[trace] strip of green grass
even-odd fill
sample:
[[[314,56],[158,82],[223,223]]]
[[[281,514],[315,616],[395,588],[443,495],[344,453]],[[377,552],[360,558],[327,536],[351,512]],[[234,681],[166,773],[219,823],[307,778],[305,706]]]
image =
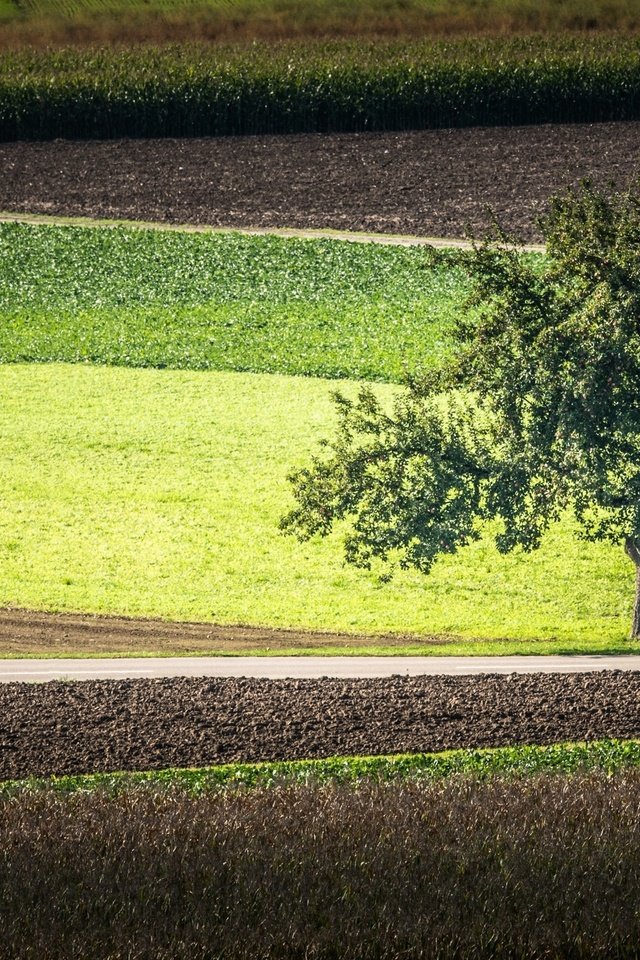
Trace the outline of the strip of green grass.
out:
[[[464,284],[459,272],[446,265],[429,266],[425,249],[234,234],[192,234],[118,228],[83,228],[0,224],[0,362],[86,361],[119,366],[231,370],[374,380],[400,380],[405,372],[429,364],[445,350],[447,334],[464,298]]]
[[[81,791],[105,790],[116,793],[140,786],[184,789],[194,794],[222,787],[269,787],[284,782],[349,783],[364,779],[387,781],[398,779],[444,778],[464,774],[480,778],[495,776],[526,776],[544,772],[570,773],[595,769],[611,773],[624,768],[640,765],[640,741],[611,739],[586,743],[557,744],[546,746],[524,746],[478,749],[461,749],[436,753],[362,757],[333,757],[328,759],[269,762],[250,764],[236,763],[203,768],[172,768],[159,771],[104,773],[0,782],[0,796],[28,791],[51,789],[66,793]]]
[[[475,642],[454,652],[552,652],[618,651],[625,646],[633,595],[632,568],[620,548],[578,542],[568,522],[553,528],[538,553],[503,557],[485,540],[438,562],[429,578],[407,570],[389,584],[381,583],[377,571],[363,572],[344,567],[339,536],[303,545],[278,533],[277,520],[292,504],[286,473],[306,460],[320,437],[331,432],[333,412],[327,381],[277,376],[51,365],[0,365],[0,606],[160,617],[168,619],[292,627],[369,634],[455,635]],[[475,641],[512,639],[498,651]],[[377,385],[381,397],[391,397],[393,386]]]

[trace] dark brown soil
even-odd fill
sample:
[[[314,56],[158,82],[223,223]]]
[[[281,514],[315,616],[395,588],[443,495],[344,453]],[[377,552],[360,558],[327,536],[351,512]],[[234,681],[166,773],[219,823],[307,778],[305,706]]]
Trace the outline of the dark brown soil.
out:
[[[490,222],[489,206],[501,224],[521,240],[540,240],[535,218],[544,211],[547,197],[586,176],[602,186],[613,180],[621,188],[640,172],[640,123],[479,128],[395,133],[234,137],[211,139],[86,142],[0,143],[0,210],[23,212],[233,226],[326,228],[450,237],[463,236],[468,228],[480,235]]]
[[[298,649],[334,649],[355,650],[375,646],[390,648],[424,647],[433,644],[447,644],[447,638],[396,634],[371,637],[354,634],[344,634],[249,626],[222,626],[210,623],[171,622],[151,619],[38,612],[16,609],[0,609],[0,656],[75,656],[85,654],[105,656],[116,655],[194,655],[259,652]]]
[[[611,672],[585,674],[508,676],[391,678],[374,680],[144,679],[0,685],[0,779],[73,773],[205,765],[233,761],[254,761],[422,751],[615,737],[628,738],[640,736],[640,673]]]

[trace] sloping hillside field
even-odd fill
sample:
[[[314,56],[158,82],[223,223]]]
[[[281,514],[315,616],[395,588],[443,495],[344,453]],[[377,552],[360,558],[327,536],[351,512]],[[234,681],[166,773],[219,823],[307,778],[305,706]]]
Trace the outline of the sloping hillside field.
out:
[[[330,435],[334,418],[330,392],[337,387],[353,395],[358,381],[372,382],[389,401],[405,375],[427,369],[451,349],[450,329],[467,308],[463,277],[447,258],[435,265],[425,248],[117,227],[0,225],[0,607],[193,621],[354,635],[354,649],[399,649],[391,634],[434,653],[632,649],[625,640],[632,600],[632,570],[621,549],[580,543],[567,519],[550,531],[539,553],[499,556],[488,539],[438,562],[429,577],[400,573],[392,581],[344,566],[339,536],[303,545],[279,533],[278,520],[293,504],[287,477]],[[371,181],[371,210],[377,196],[372,184],[434,184],[458,211],[457,225],[480,208],[482,195],[436,178],[461,158],[460,184],[471,183],[469,162],[482,156],[483,188],[503,189],[501,177],[494,176],[503,149],[515,171],[527,155],[537,170],[535,198],[517,188],[507,195],[515,224],[527,224],[557,178],[561,166],[546,163],[562,142],[561,155],[569,182],[581,171],[629,182],[640,124],[290,140],[294,167],[302,181],[313,174],[314,150],[344,144],[339,161],[353,180],[333,180],[336,197],[350,181],[355,190],[356,167]],[[154,144],[7,144],[4,202],[17,208],[149,217],[158,213],[146,186],[158,175],[157,198],[169,183],[183,184],[190,220],[212,219],[206,184],[215,154],[218,183],[228,181],[241,141],[164,142],[162,158]],[[277,164],[273,192],[257,195],[265,211],[264,225],[285,220],[284,178]],[[113,149],[134,207],[115,206],[104,156],[96,151]],[[317,170],[300,208],[300,225],[327,225],[320,193],[315,211],[307,204],[316,190]],[[243,140],[253,162],[265,150],[264,175],[283,138]],[[346,206],[335,224],[353,229],[364,226]],[[165,219],[179,219],[178,201],[170,198]],[[477,152],[464,161],[463,133]],[[363,192],[354,195],[363,217],[368,213]],[[231,193],[220,201],[232,216]],[[244,180],[245,197],[253,196],[251,179]]]
[[[622,550],[578,543],[567,524],[557,527],[536,554],[502,557],[486,542],[439,562],[427,580],[417,573],[400,574],[389,584],[380,583],[377,571],[365,573],[344,566],[338,538],[302,545],[278,532],[278,519],[292,503],[285,475],[303,462],[332,424],[331,389],[340,386],[353,395],[356,386],[315,379],[262,375],[127,370],[67,365],[14,365],[0,369],[0,551],[0,588],[3,605],[45,609],[112,613],[182,620],[258,624],[371,634],[379,633],[452,634],[471,638],[558,639],[565,650],[583,640],[597,646],[625,639],[632,576]],[[380,394],[390,396],[391,387],[379,386]]]
[[[425,249],[221,234],[170,233],[151,230],[33,226],[0,223],[0,361],[5,362],[67,361],[139,367],[231,370],[394,381],[433,363],[446,348],[447,331],[461,310],[466,290],[459,270],[430,264]]]

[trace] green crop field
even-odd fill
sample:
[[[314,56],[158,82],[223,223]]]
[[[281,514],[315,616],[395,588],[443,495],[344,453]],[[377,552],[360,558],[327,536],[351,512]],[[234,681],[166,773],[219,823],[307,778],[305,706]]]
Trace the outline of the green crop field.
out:
[[[386,585],[376,568],[367,574],[344,566],[339,536],[302,545],[278,532],[278,519],[293,503],[286,475],[305,461],[334,422],[330,391],[339,383],[352,394],[359,380],[377,381],[379,394],[390,399],[404,373],[426,368],[450,348],[449,329],[463,309],[466,284],[451,262],[431,263],[425,249],[219,234],[5,224],[0,227],[0,604],[38,609],[97,612],[372,634],[399,633],[464,638],[445,651],[613,649],[624,646],[632,597],[632,570],[621,549],[578,542],[568,521],[552,530],[539,553],[500,557],[487,539],[437,563],[431,577],[405,572]]]
[[[591,35],[410,41],[366,40],[223,46],[198,44],[13,51],[0,55],[0,140],[25,139],[143,137],[411,129],[474,125],[631,120],[640,116],[640,40],[637,36]]]
[[[530,641],[534,644],[469,644],[466,652],[636,649],[625,641],[632,598],[632,570],[621,549],[577,542],[568,523],[555,527],[536,554],[501,557],[487,541],[438,562],[429,579],[412,572],[401,574],[389,584],[381,583],[376,569],[366,574],[344,566],[338,538],[303,544],[279,534],[276,522],[292,501],[285,474],[303,462],[332,423],[331,383],[318,379],[235,373],[139,370],[49,364],[0,366],[0,604],[43,609],[117,613],[178,619],[291,626],[362,633],[402,632]],[[379,384],[380,395],[389,397],[395,387]]]
[[[430,266],[424,249],[316,240],[308,241],[227,234],[197,234],[114,228],[80,228],[0,224],[0,361],[85,361],[116,365],[231,370],[392,381],[431,363],[446,349],[447,333],[466,294],[461,274],[445,266]]]

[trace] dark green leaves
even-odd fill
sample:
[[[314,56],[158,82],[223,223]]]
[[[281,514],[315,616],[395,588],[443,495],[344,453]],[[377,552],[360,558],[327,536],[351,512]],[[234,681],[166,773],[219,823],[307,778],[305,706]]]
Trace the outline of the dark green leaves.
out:
[[[362,389],[356,403],[336,395],[340,421],[337,438],[330,444],[331,459],[316,457],[310,468],[302,469],[291,477],[299,504],[282,522],[282,528],[297,533],[301,539],[328,532],[335,520],[353,519],[345,544],[347,560],[358,566],[369,567],[373,558],[397,559],[401,567],[413,566],[426,573],[439,553],[452,553],[478,536],[477,519],[481,512],[482,481],[488,477],[491,456],[484,436],[468,407],[457,401],[443,407],[430,399],[409,394],[398,399],[391,414],[386,413],[369,389]]]
[[[328,459],[320,459],[292,478],[299,506],[283,523],[302,537],[328,532],[334,521],[349,518],[352,526],[345,543],[347,560],[360,565],[399,554],[401,563],[427,572],[438,555],[449,553],[475,537],[478,523],[487,518],[498,520],[496,542],[501,552],[537,547],[546,528],[571,506],[586,538],[622,541],[640,538],[640,268],[640,196],[634,192],[608,199],[586,184],[553,202],[546,224],[549,258],[535,262],[499,242],[457,254],[457,264],[469,275],[476,309],[456,329],[457,351],[431,378],[411,383],[389,417],[366,392],[355,405],[340,399],[341,425]]]

